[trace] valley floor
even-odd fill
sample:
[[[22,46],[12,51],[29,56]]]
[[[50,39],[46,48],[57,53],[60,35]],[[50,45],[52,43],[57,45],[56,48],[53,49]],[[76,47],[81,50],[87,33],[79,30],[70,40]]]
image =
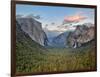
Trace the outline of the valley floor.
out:
[[[27,54],[28,57],[27,58],[23,58],[23,60],[18,61],[17,64],[17,71],[18,75],[20,72],[21,74],[24,73],[28,73],[33,72],[31,73],[46,72],[56,72],[54,71],[59,72],[64,71],[68,72],[73,71],[77,71],[82,70],[80,71],[88,70],[92,70],[96,69],[96,60],[95,51],[95,47],[90,47],[92,48],[87,47],[83,48],[85,47],[81,48],[72,49],[68,48],[51,48],[45,49],[48,51],[41,53],[37,53],[39,54],[35,53]],[[25,55],[22,56],[25,57]]]

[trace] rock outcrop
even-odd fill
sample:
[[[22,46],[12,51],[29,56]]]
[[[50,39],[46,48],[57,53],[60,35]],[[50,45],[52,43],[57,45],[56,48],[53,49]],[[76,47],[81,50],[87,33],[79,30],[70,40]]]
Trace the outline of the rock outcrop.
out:
[[[48,41],[46,34],[43,30],[42,28],[42,24],[38,21],[32,18],[26,17],[20,17],[15,19],[17,20],[17,21],[21,27],[21,29],[31,37],[31,39],[43,46],[47,45],[47,41]]]
[[[79,25],[78,25],[75,30],[74,32],[70,32],[67,38],[67,42],[69,46],[69,47],[73,47],[76,48],[82,46],[82,44],[86,43],[94,39],[95,39],[95,27],[93,26]]]

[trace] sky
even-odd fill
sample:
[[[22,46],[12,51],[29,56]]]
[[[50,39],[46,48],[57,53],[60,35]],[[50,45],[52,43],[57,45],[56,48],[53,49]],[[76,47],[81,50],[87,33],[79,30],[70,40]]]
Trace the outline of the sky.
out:
[[[58,29],[58,26],[62,26],[62,24],[76,24],[89,23],[89,22],[94,24],[94,9],[92,8],[80,8],[68,7],[52,6],[46,6],[34,5],[18,4],[16,6],[16,15],[22,15],[26,16],[31,14],[35,15],[39,15],[40,17],[41,18],[37,20],[40,21],[42,23],[42,27],[45,28],[45,27],[50,30],[54,30]]]

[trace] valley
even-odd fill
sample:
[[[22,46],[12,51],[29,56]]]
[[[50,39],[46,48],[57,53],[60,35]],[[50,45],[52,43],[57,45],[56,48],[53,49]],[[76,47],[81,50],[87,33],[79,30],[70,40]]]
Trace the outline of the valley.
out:
[[[46,34],[43,30],[41,26],[42,24],[34,19],[28,18],[19,18],[21,19],[17,19],[16,24],[16,74],[32,73],[55,72],[65,72],[78,71],[91,70],[95,70],[96,66],[96,53],[95,40],[94,35],[95,34],[91,35],[93,28],[89,28],[85,27],[87,29],[80,29],[74,31],[76,32],[71,32],[71,34],[67,32],[65,32],[59,35],[52,40],[54,40],[52,44],[51,42],[51,47],[49,44],[48,46],[49,39]],[[73,45],[76,43],[76,42],[82,45],[80,46],[77,45],[75,49]],[[86,31],[91,33],[89,34],[88,35],[87,37],[86,34],[88,33],[83,33]],[[67,43],[68,40],[68,45],[70,47],[64,47]],[[73,36],[76,36],[77,34],[77,37],[76,38]],[[73,41],[73,39],[75,39],[77,40]],[[56,46],[60,46],[61,47],[56,47]],[[89,38],[89,39],[87,38],[88,36]],[[79,32],[82,31],[84,32]],[[85,38],[83,37],[86,36]],[[56,45],[53,44],[55,43]],[[91,36],[89,36],[90,34]],[[69,34],[66,34],[67,33]],[[68,39],[67,38],[68,36]],[[90,41],[87,41],[88,40]],[[63,44],[64,43],[66,44]]]
[[[91,47],[91,45],[87,45],[89,46],[86,46],[82,48],[73,49],[69,48],[51,48],[45,49],[37,48],[37,50],[31,51],[29,49],[27,53],[27,49],[26,49],[22,51],[18,51],[16,52],[20,52],[20,61],[18,58],[17,63],[18,63],[17,66],[17,72],[18,74],[22,73],[20,74],[25,73],[30,73],[30,72],[34,73],[41,72],[39,73],[43,72],[41,73],[46,72],[60,72],[58,71],[63,72],[63,71],[66,72],[70,71],[89,70],[94,70],[96,66],[96,58],[95,53],[96,55],[95,48],[96,47]],[[36,48],[31,48],[34,49]]]

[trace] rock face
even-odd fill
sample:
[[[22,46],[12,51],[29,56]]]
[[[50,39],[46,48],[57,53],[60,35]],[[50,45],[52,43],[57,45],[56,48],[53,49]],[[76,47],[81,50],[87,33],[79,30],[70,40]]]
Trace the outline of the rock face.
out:
[[[77,26],[75,31],[74,32],[70,32],[70,33],[67,38],[67,42],[69,46],[69,47],[73,47],[76,48],[82,46],[82,44],[84,44],[94,39],[95,39],[95,27],[93,26],[89,26],[89,27],[85,25],[83,25],[79,26],[81,25]]]
[[[20,26],[21,24],[21,29],[31,37],[31,39],[43,46],[47,45],[47,42],[48,40],[46,35],[42,28],[42,24],[38,21],[32,18],[25,17],[27,18],[23,17],[18,18],[16,19],[19,24]]]

